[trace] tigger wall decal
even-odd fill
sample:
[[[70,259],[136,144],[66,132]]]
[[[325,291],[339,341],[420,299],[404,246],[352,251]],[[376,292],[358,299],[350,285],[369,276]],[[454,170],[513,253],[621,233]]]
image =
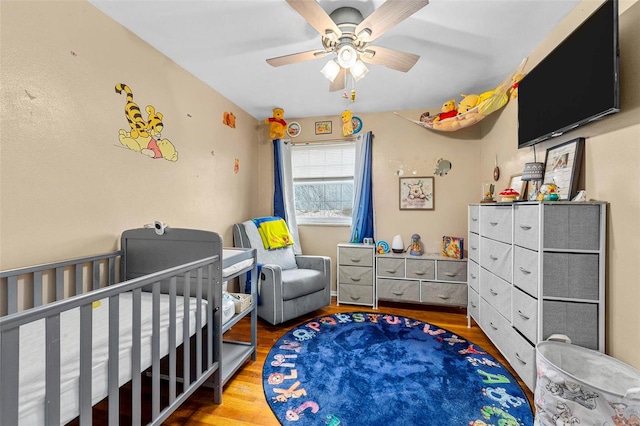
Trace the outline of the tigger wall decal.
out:
[[[134,151],[156,159],[161,158],[174,162],[178,160],[178,153],[172,143],[167,139],[161,139],[161,133],[164,127],[162,122],[163,114],[157,111],[152,105],[148,105],[145,109],[147,116],[147,120],[144,119],[139,107],[133,100],[133,92],[126,84],[120,83],[115,86],[116,93],[120,94],[124,91],[127,97],[127,101],[125,105],[125,115],[131,130],[119,129],[119,140],[122,145]]]

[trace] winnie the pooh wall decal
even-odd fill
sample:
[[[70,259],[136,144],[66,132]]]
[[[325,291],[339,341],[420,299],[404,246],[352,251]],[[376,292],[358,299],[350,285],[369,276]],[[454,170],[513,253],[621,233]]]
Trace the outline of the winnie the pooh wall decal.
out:
[[[161,133],[164,128],[163,119],[163,114],[156,111],[155,106],[149,105],[145,108],[147,115],[146,121],[143,117],[139,107],[133,100],[133,93],[129,87],[124,83],[120,83],[115,85],[115,90],[117,94],[126,93],[125,116],[131,129],[127,130],[120,128],[118,137],[120,144],[129,149],[155,159],[159,159],[163,158],[174,163],[178,158],[178,154],[172,142],[167,139],[161,139]]]

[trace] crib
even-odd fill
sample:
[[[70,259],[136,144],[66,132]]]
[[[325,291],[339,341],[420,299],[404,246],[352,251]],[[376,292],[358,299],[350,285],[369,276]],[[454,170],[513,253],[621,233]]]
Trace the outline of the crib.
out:
[[[202,230],[167,228],[161,236],[152,229],[142,228],[122,232],[120,250],[106,254],[0,272],[0,390],[0,425],[65,424],[73,420],[82,425],[91,425],[94,421],[93,405],[106,400],[108,405],[105,423],[112,425],[119,424],[122,407],[126,407],[133,424],[160,424],[197,389],[205,384],[212,389],[212,403],[221,404],[221,308],[223,272],[223,243],[219,234]],[[143,396],[143,380],[151,390],[150,405]],[[131,389],[129,398],[121,403],[121,385]]]

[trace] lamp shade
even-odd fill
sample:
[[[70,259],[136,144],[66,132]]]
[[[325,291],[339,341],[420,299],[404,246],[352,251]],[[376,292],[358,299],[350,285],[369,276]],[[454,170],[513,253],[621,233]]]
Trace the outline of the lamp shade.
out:
[[[395,253],[403,253],[404,251],[404,244],[402,239],[400,235],[395,235],[392,241],[392,251]]]
[[[540,162],[529,162],[531,163],[526,163],[524,168],[523,173],[521,180],[524,181],[529,181],[542,180],[544,176],[544,163]]]
[[[333,82],[339,73],[340,71],[340,66],[335,59],[331,59],[322,69],[321,72],[326,78],[332,82]]]

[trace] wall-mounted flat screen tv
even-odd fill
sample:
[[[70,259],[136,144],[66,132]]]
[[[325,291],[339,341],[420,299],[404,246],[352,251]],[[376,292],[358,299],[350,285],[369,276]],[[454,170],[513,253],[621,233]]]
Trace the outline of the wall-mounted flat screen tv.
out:
[[[618,9],[618,0],[607,0],[522,79],[518,88],[518,148],[526,147],[560,135],[568,131],[616,112],[620,111],[619,78]]]

